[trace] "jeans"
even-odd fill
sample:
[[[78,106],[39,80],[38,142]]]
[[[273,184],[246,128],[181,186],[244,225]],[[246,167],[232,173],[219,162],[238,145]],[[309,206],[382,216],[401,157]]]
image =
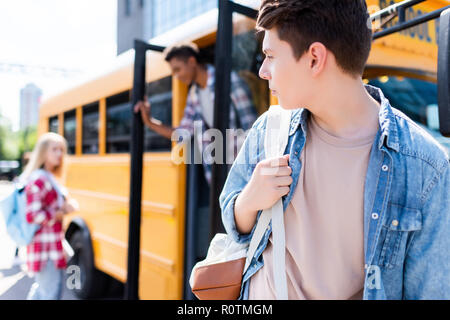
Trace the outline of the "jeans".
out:
[[[39,272],[35,274],[35,282],[32,286],[27,296],[27,300],[60,300],[62,296],[63,287],[64,271],[63,269],[56,269],[54,262],[50,260],[48,260],[44,268]]]

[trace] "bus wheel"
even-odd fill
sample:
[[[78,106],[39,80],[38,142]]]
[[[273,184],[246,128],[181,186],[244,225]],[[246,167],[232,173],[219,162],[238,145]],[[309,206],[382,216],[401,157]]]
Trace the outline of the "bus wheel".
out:
[[[70,237],[69,242],[74,251],[74,255],[68,262],[68,269],[72,266],[78,267],[79,273],[78,285],[74,282],[73,290],[79,299],[97,299],[102,297],[105,295],[109,285],[109,279],[105,274],[96,269],[94,265],[92,245],[83,235],[82,230],[77,231]]]

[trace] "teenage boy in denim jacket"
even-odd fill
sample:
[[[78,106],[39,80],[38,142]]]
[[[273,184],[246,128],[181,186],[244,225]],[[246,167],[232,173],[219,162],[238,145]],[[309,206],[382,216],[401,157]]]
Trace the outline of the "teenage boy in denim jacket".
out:
[[[288,144],[283,157],[265,160],[264,139],[267,113],[263,114],[254,124],[232,168],[220,197],[223,222],[228,233],[239,243],[249,242],[262,210],[270,208],[279,198],[283,199],[286,245],[286,274],[289,299],[450,299],[450,175],[448,155],[434,139],[400,111],[392,107],[379,88],[364,85],[361,78],[370,51],[372,36],[365,0],[262,0],[256,27],[264,33],[263,50],[266,56],[260,71],[260,77],[269,81],[269,86],[283,108],[292,110]],[[243,278],[240,299],[274,299],[271,224],[258,247]]]

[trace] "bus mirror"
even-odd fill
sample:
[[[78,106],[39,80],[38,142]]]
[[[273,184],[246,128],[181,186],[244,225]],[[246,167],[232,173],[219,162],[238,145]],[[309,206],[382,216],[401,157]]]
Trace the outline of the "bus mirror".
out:
[[[438,97],[439,113],[440,131],[445,137],[450,137],[450,64],[450,9],[443,11],[440,17],[439,35],[438,42]]]

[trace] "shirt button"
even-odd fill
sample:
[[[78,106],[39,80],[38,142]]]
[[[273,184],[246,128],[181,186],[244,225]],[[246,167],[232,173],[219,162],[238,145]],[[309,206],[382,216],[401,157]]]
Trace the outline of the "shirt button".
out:
[[[396,225],[397,227],[399,223],[398,220],[393,220],[392,223],[392,225],[396,227]]]
[[[378,217],[378,213],[372,213],[372,219],[378,219],[379,215]]]
[[[388,166],[387,165],[383,165],[382,168],[383,171],[388,171]]]

